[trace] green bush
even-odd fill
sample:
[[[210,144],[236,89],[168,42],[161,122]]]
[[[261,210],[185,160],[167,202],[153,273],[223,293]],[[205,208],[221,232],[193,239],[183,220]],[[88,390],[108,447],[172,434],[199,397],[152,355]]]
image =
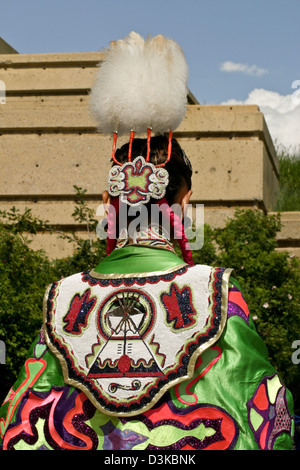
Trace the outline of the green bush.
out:
[[[35,234],[39,230],[45,229],[44,223],[34,218],[28,209],[22,215],[14,208],[10,211],[0,213],[1,220],[0,228],[0,337],[6,344],[6,385],[12,382],[15,378],[16,371],[20,369],[33,338],[41,327],[41,308],[45,289],[51,278],[52,264],[42,251],[31,250],[29,238],[25,237],[24,232]]]
[[[76,186],[74,187],[76,193],[75,200],[75,209],[72,215],[76,223],[86,225],[86,230],[89,236],[88,239],[82,238],[74,233],[64,233],[60,235],[63,239],[67,240],[75,246],[75,250],[73,255],[66,258],[60,259],[53,261],[53,266],[56,272],[62,276],[67,276],[83,270],[95,267],[106,254],[106,243],[95,236],[98,220],[94,218],[94,211],[88,207],[86,200],[86,190]]]
[[[278,153],[280,168],[280,172],[279,181],[280,185],[276,209],[279,211],[300,211],[300,152],[291,154],[286,149],[281,149]]]
[[[280,215],[265,215],[257,210],[237,210],[224,228],[215,230],[205,225],[205,241],[202,249],[193,253],[194,262],[233,268],[235,277],[240,284],[259,333],[265,342],[269,352],[271,362],[278,370],[289,388],[295,393],[299,379],[299,366],[292,363],[292,343],[300,338],[300,291],[300,261],[286,252],[276,251],[276,235],[280,228]],[[48,284],[64,276],[94,267],[105,255],[105,242],[93,237],[84,240],[74,234],[61,234],[76,246],[75,255],[62,259],[52,261],[41,251],[34,251],[30,246],[30,240],[23,235],[28,232],[34,235],[38,231],[47,229],[47,225],[33,217],[28,210],[21,214],[14,210],[0,213],[0,291],[1,295],[0,312],[0,338],[5,341],[7,348],[7,363],[6,367],[7,387],[11,386],[25,358],[28,348],[41,327],[42,319],[42,305],[45,289]],[[89,233],[94,232],[97,223],[85,200],[85,191],[77,187],[77,205],[73,215],[76,221],[87,223]]]

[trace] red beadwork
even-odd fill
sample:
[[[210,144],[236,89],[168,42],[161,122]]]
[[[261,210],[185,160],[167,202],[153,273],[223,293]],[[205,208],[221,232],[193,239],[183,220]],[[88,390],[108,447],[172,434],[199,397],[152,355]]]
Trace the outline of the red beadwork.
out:
[[[118,367],[119,371],[125,374],[126,373],[129,371],[131,363],[131,360],[129,356],[125,354],[123,355],[122,355],[118,361]]]

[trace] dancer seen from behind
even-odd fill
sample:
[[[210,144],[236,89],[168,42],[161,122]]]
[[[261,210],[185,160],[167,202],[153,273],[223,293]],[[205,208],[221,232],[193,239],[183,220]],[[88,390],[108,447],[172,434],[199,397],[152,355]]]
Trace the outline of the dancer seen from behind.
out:
[[[266,347],[257,333],[240,288],[230,268],[194,265],[184,226],[185,210],[192,194],[192,164],[172,134],[185,116],[188,72],[184,55],[176,42],[159,36],[145,40],[134,32],[126,38],[112,43],[100,67],[90,98],[91,108],[101,133],[113,136],[112,163],[103,197],[107,210],[107,257],[95,267],[54,282],[46,290],[44,304],[44,321],[39,335],[33,343],[25,363],[1,408],[0,415],[1,446],[3,450],[62,450],[156,450],[249,449],[280,450],[291,449],[293,444],[293,399],[277,372],[269,362]],[[128,143],[117,149],[119,135],[128,135]],[[174,251],[178,242],[182,258]]]

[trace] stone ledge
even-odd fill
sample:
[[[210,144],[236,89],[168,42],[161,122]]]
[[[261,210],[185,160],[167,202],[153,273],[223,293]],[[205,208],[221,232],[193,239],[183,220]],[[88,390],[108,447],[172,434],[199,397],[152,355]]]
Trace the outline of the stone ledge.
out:
[[[20,134],[3,134],[0,138],[0,152],[2,163],[2,171],[0,175],[1,196],[40,195],[73,195],[73,185],[80,186],[87,190],[88,195],[101,194],[107,185],[107,176],[110,166],[111,140],[95,133],[91,134],[30,134],[25,136]],[[264,194],[264,179],[267,172],[273,188],[276,188],[277,180],[263,143],[259,140],[251,139],[214,140],[178,139],[191,160],[194,168],[193,183],[193,200],[202,203],[209,201],[245,201],[253,202],[259,201],[270,209],[273,203],[273,196]]]
[[[92,66],[96,66],[105,57],[105,53],[101,51],[89,52],[63,53],[52,53],[30,54],[18,54],[13,56],[10,54],[0,54],[0,68],[14,67],[27,68],[34,66],[37,67],[42,67],[46,64],[49,66],[58,66],[66,64],[70,65],[81,66],[84,64],[89,64]]]
[[[22,200],[17,200],[13,196],[0,200],[1,210],[9,211],[13,206],[22,213],[27,209],[31,209],[32,215],[46,222],[51,226],[58,226],[63,230],[70,230],[70,228],[81,231],[86,229],[86,224],[79,224],[75,222],[72,215],[75,209],[76,204],[74,200],[64,200],[62,197],[61,200],[51,200],[51,195],[48,199],[43,199],[39,196],[31,199],[27,198]],[[225,205],[220,201],[213,201],[213,204],[204,204],[204,222],[213,228],[222,227],[226,224],[227,219],[233,216],[236,209],[259,208],[255,202],[247,204],[243,201],[233,201],[229,202]],[[93,199],[87,199],[87,206],[94,211],[95,219],[100,221],[102,217],[100,217],[101,209],[97,213],[97,209],[103,202],[100,194]]]
[[[99,64],[105,57],[105,52],[101,51],[94,52],[62,53],[34,54],[0,54],[0,79],[6,83],[6,90],[7,96],[16,95],[23,95],[35,93],[41,94],[45,93],[52,94],[59,94],[86,93],[90,88],[95,78],[96,71]],[[190,90],[188,93],[188,104],[198,104],[197,100]]]
[[[278,241],[280,245],[286,244],[287,245],[293,243],[300,247],[300,211],[293,211],[289,212],[281,212],[281,218],[282,228],[278,235]],[[277,213],[271,212],[269,214],[275,214]]]
[[[96,129],[96,124],[92,117],[88,107],[88,94],[83,95],[38,95],[18,97],[14,96],[8,97],[5,106],[1,108],[0,130],[3,131],[28,129],[34,131],[40,129],[68,127],[68,129],[85,128],[91,131]],[[232,106],[222,105],[217,106],[203,105],[188,105],[186,115],[181,124],[175,131],[179,135],[191,134],[200,138],[205,137],[223,136],[228,137],[248,137],[266,133],[264,117],[257,106],[249,105],[236,105]]]
[[[0,117],[0,134],[45,133],[54,133],[65,132],[74,133],[83,132],[96,133],[96,125],[88,109],[88,96],[51,97],[47,96],[36,97],[8,97],[7,102]],[[184,120],[174,134],[178,138],[193,138],[198,140],[223,139],[235,140],[240,139],[258,139],[262,141],[267,151],[271,163],[278,177],[279,171],[279,162],[263,115],[257,106],[245,106],[241,105],[227,106],[189,105]]]

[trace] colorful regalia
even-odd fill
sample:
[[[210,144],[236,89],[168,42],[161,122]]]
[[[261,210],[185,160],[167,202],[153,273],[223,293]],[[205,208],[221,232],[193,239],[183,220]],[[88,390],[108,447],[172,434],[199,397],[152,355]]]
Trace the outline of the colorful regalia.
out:
[[[210,449],[292,449],[292,397],[275,370],[269,363],[266,348],[256,331],[239,286],[227,270],[202,266],[189,266],[167,248],[158,248],[140,243],[115,250],[92,271],[76,274],[51,285],[45,297],[44,314],[45,325],[32,347],[24,366],[1,408],[0,425],[3,449],[159,450]],[[124,314],[139,299],[128,316]],[[109,315],[115,308],[120,310],[117,315]],[[180,337],[181,347],[175,343],[176,336]],[[177,350],[176,362],[172,355]]]
[[[240,288],[230,269],[193,264],[182,223],[167,204],[164,214],[171,219],[174,232],[182,234],[180,245],[184,260],[176,255],[171,239],[161,227],[150,224],[130,237],[123,230],[115,239],[112,235],[113,222],[109,211],[108,218],[108,256],[95,268],[64,278],[50,285],[45,293],[43,325],[39,335],[33,343],[23,368],[1,407],[0,418],[1,445],[3,449],[32,450],[185,450],[220,449],[254,450],[291,449],[293,444],[293,399],[277,372],[269,362],[266,347],[257,332]],[[147,204],[150,199],[160,206],[165,200],[165,193],[168,183],[168,172],[164,165],[152,165],[149,160],[149,153],[122,164],[115,157],[116,136],[128,118],[123,116],[118,122],[119,128],[114,132],[113,165],[109,175],[109,190],[115,210],[120,202],[130,205]],[[114,43],[111,53],[110,73],[120,48],[128,63],[136,52],[142,70],[156,76],[144,57],[160,55],[158,73],[164,73],[161,58],[168,57],[168,69],[180,84],[186,75],[185,62],[181,63],[180,73],[175,75],[170,55],[182,61],[176,45],[159,37],[144,43],[138,35],[132,33],[126,41]],[[158,100],[162,107],[158,113],[164,125],[163,131],[170,130],[168,160],[172,154],[172,131],[182,118],[182,104],[174,112],[179,121],[167,119],[164,99],[167,92],[163,88]],[[129,122],[132,143],[136,122],[148,125],[148,148],[157,113],[149,117],[149,107],[146,102],[148,121],[138,112],[136,121]],[[118,109],[106,102],[111,121],[105,116],[98,116],[110,129],[118,116]],[[107,76],[103,82],[100,73],[101,92],[107,93],[105,86],[112,83]],[[96,86],[91,95],[102,103]],[[166,73],[168,87],[172,90],[172,80]],[[176,97],[187,89],[180,85]],[[138,97],[145,104],[146,96],[141,92]],[[139,104],[133,102],[130,117]],[[139,186],[135,184],[136,170],[139,176]],[[131,94],[131,105],[136,97]],[[156,97],[150,94],[151,103]],[[173,95],[168,101],[171,107]]]

